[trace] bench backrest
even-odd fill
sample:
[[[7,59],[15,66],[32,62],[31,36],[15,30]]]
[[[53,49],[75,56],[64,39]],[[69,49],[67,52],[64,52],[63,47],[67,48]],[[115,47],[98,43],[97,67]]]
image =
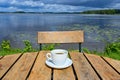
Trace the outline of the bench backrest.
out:
[[[84,41],[84,35],[83,31],[40,31],[42,32],[38,32],[38,42],[40,45],[44,43],[46,44],[47,43],[79,43],[81,47],[81,43],[85,42]]]

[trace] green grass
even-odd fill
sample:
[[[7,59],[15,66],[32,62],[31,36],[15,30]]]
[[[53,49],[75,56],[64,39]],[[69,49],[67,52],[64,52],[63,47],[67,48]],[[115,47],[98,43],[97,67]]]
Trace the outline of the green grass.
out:
[[[103,55],[103,56],[111,58],[118,60],[120,60],[120,54],[116,53],[110,53],[112,54],[107,54]]]
[[[117,40],[117,41],[109,43],[110,42],[107,42],[105,47],[104,52],[91,51],[86,48],[83,48],[83,51],[89,54],[95,54],[100,56],[112,58],[118,60],[120,60],[120,39]]]
[[[91,51],[86,48],[84,49],[83,49],[85,53],[89,54],[100,55],[98,56],[108,57],[113,59],[120,60],[120,53],[118,52],[113,52],[109,53],[103,52]]]
[[[11,45],[9,40],[3,40],[0,46],[0,56],[10,55],[11,54],[21,53],[30,52],[34,52],[38,50],[34,49],[33,48],[29,40],[23,40],[23,42],[25,46],[23,49],[15,49],[11,48]]]
[[[13,54],[22,53],[22,50],[18,49],[12,49],[8,51],[2,50],[0,50],[0,56],[10,55]]]

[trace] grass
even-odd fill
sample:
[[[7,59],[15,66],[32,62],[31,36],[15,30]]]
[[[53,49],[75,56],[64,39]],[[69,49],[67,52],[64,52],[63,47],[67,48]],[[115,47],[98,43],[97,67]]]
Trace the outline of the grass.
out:
[[[118,60],[120,60],[120,40],[119,42],[120,38],[118,41],[112,43],[108,43],[106,47],[105,48],[104,52],[90,51],[89,49],[85,48],[83,48],[83,50],[85,53],[99,55],[100,56],[112,58]],[[30,42],[31,41],[25,40],[23,41],[25,45],[26,46],[22,49],[12,49],[10,46],[10,42],[8,41],[3,41],[1,45],[0,52],[0,56],[3,56],[13,54],[19,53],[32,52],[39,51],[37,50],[32,48],[32,46]],[[56,46],[61,44],[47,44],[49,45],[44,45],[43,48],[43,50],[50,50],[55,49]],[[71,50],[74,51],[78,51],[76,50]],[[70,49],[69,51],[71,51]]]
[[[103,55],[103,56],[111,58],[118,60],[120,60],[120,54],[116,53],[111,53],[113,54],[107,54]]]
[[[112,58],[118,60],[120,60],[120,39],[119,39],[115,41],[110,43],[108,41],[106,44],[106,48],[105,46],[104,52],[91,51],[86,48],[83,48],[83,51],[89,54],[95,54],[100,56]]]
[[[101,56],[106,57],[112,58],[113,59],[120,60],[120,53],[118,52],[113,52],[109,53],[103,52],[91,51],[86,48],[84,48],[83,51],[88,54],[92,54]]]
[[[0,56],[10,55],[13,54],[22,53],[22,50],[18,49],[12,49],[8,51],[4,50],[0,50]]]

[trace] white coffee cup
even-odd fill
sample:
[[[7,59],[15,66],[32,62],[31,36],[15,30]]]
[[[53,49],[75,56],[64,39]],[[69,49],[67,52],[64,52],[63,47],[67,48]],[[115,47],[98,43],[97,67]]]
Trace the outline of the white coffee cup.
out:
[[[59,66],[64,65],[68,56],[68,51],[63,49],[55,49],[51,51],[51,52],[46,54],[47,60],[51,61],[52,62],[56,65]]]

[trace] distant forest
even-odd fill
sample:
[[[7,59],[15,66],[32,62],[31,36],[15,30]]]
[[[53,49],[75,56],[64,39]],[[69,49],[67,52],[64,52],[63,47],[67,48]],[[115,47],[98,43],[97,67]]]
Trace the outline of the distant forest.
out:
[[[1,13],[26,13],[39,14],[120,14],[120,9],[109,9],[105,10],[91,10],[80,12],[26,12],[22,11],[8,12],[0,12]]]
[[[120,10],[118,9],[110,9],[106,10],[90,10],[82,12],[80,13],[83,14],[120,14]]]

